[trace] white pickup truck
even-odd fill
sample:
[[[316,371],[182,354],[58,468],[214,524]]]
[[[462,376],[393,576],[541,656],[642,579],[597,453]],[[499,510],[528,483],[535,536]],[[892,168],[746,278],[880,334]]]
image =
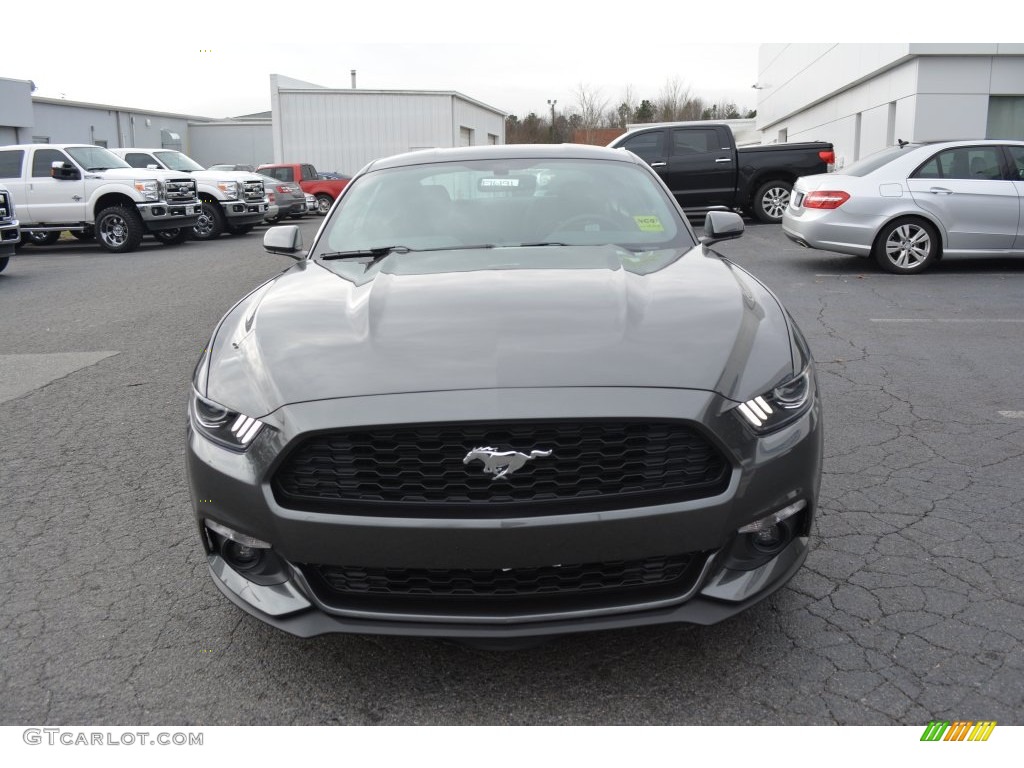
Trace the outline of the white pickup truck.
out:
[[[19,222],[16,215],[12,196],[4,186],[0,184],[0,273],[6,268],[9,258],[14,252],[15,248],[20,241],[20,231]]]
[[[37,244],[55,243],[62,231],[69,231],[79,239],[94,239],[109,252],[120,253],[136,250],[146,232],[153,234],[192,227],[199,218],[202,208],[197,196],[195,181],[186,174],[148,169],[134,169],[106,149],[97,146],[73,144],[32,144],[0,146],[0,183],[6,186],[14,200],[20,221],[23,240]],[[163,242],[175,242],[174,238],[163,238]]]
[[[176,150],[157,148],[117,148],[110,150],[134,168],[156,168],[189,174],[196,182],[198,195],[202,204],[202,213],[189,235],[196,240],[213,240],[224,232],[239,235],[247,233],[257,224],[262,223],[269,209],[262,177],[252,172],[207,170],[186,155]]]

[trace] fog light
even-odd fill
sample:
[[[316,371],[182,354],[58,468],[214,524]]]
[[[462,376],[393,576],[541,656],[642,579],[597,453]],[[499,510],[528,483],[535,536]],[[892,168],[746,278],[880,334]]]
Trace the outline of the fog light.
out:
[[[783,537],[778,525],[772,525],[753,534],[752,539],[754,546],[760,549],[770,551],[776,549],[782,541]]]
[[[226,538],[221,545],[221,555],[232,567],[239,571],[246,571],[255,568],[260,562],[265,550],[245,545]]]

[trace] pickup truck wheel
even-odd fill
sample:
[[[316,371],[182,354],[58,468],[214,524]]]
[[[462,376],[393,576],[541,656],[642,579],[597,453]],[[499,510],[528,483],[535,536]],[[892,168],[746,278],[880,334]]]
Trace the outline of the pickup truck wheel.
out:
[[[320,193],[316,195],[317,203],[317,212],[322,215],[326,215],[329,211],[334,201],[330,196],[324,193]]]
[[[43,246],[50,245],[56,242],[59,238],[61,233],[54,231],[30,231],[25,234],[25,241],[34,245]]]
[[[174,245],[182,243],[188,240],[192,234],[191,228],[178,228],[153,231],[153,237],[165,245]]]
[[[793,184],[784,181],[774,180],[761,185],[755,193],[753,200],[753,213],[755,218],[764,223],[777,223],[781,221],[785,210],[788,205]]]
[[[220,236],[226,229],[225,219],[219,204],[202,201],[202,213],[193,228],[193,237],[198,240],[212,240]]]
[[[906,218],[891,222],[882,228],[875,242],[873,253],[876,261],[882,269],[895,274],[914,274],[924,271],[938,259],[940,243],[938,233],[932,225],[920,219]]]
[[[96,238],[102,247],[110,253],[124,253],[133,251],[138,248],[146,231],[139,212],[130,206],[114,206],[102,210],[98,215],[95,225]]]
[[[3,272],[7,265],[10,257],[0,257],[0,272]]]

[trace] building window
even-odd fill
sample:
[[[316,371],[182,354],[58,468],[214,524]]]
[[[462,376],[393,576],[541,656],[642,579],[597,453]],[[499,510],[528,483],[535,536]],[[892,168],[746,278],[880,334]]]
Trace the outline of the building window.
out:
[[[95,145],[100,147],[107,148],[108,146],[108,142],[107,140],[103,140],[95,139],[93,142]]]
[[[777,136],[777,143],[786,143],[788,140],[788,129],[779,129]]]
[[[50,137],[46,136],[32,136],[32,143],[37,144],[46,144],[50,143]]]
[[[989,96],[987,131],[986,138],[993,139],[1001,139],[1020,140],[1024,139],[1024,96]]]
[[[473,135],[474,131],[472,129],[465,127],[460,127],[460,146],[473,146]]]
[[[886,136],[886,145],[887,147],[895,145],[895,131],[897,102],[890,102],[888,106]]]

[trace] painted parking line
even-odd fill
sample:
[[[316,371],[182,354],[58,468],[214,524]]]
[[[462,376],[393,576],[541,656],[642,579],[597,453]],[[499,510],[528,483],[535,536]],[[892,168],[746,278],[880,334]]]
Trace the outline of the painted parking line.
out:
[[[1024,411],[998,411],[998,414],[1006,418],[1024,419]]]
[[[879,323],[929,323],[993,323],[1016,324],[1024,323],[1024,319],[1002,318],[1004,319],[994,318],[871,318],[869,321]]]

